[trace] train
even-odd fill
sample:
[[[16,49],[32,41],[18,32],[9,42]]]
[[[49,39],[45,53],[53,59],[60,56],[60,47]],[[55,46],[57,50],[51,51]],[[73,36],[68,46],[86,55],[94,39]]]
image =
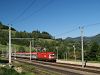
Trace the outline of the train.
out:
[[[32,53],[28,52],[15,52],[17,53],[12,53],[12,57],[19,58],[30,58],[31,55],[31,59],[35,60],[39,60],[48,61],[56,62],[56,53],[52,52],[30,52]]]

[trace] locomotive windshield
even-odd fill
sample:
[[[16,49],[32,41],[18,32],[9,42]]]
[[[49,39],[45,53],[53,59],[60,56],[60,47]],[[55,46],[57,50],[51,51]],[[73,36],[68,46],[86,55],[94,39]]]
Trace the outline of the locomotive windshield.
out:
[[[52,54],[49,56],[53,57],[56,55]]]

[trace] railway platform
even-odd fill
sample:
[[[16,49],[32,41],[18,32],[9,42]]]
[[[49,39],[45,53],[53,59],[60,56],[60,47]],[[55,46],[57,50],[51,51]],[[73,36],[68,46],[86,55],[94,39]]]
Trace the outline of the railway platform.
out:
[[[59,63],[63,63],[75,65],[80,65],[81,67],[82,63],[81,61],[76,61],[72,60],[74,61],[65,60],[57,59],[56,62]],[[94,63],[88,62],[87,61],[86,66],[92,67],[96,67],[100,68],[100,63],[96,63],[92,62]],[[85,65],[85,62],[84,63]]]

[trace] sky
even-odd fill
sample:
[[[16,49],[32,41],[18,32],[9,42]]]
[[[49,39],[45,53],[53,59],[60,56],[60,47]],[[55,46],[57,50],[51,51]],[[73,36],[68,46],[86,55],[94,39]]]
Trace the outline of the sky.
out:
[[[28,32],[32,32],[34,30],[46,31],[50,33],[50,34],[56,38],[76,37],[80,36],[80,31],[79,26],[84,26],[84,36],[93,36],[99,34],[100,34],[100,0],[0,0],[0,20],[3,24],[7,25],[9,24],[17,30],[20,31],[24,31],[24,30]]]

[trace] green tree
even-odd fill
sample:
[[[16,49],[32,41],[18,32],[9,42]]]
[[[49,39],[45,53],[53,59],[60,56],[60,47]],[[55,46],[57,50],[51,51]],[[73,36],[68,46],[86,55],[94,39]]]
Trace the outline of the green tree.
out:
[[[18,50],[20,52],[25,52],[25,48],[21,46],[20,46]]]
[[[91,45],[91,49],[88,55],[88,59],[94,61],[96,61],[98,58],[97,54],[98,56],[99,46],[97,42],[93,42],[92,47]]]
[[[51,39],[53,37],[47,32],[43,31],[41,34],[41,38],[47,39]]]

